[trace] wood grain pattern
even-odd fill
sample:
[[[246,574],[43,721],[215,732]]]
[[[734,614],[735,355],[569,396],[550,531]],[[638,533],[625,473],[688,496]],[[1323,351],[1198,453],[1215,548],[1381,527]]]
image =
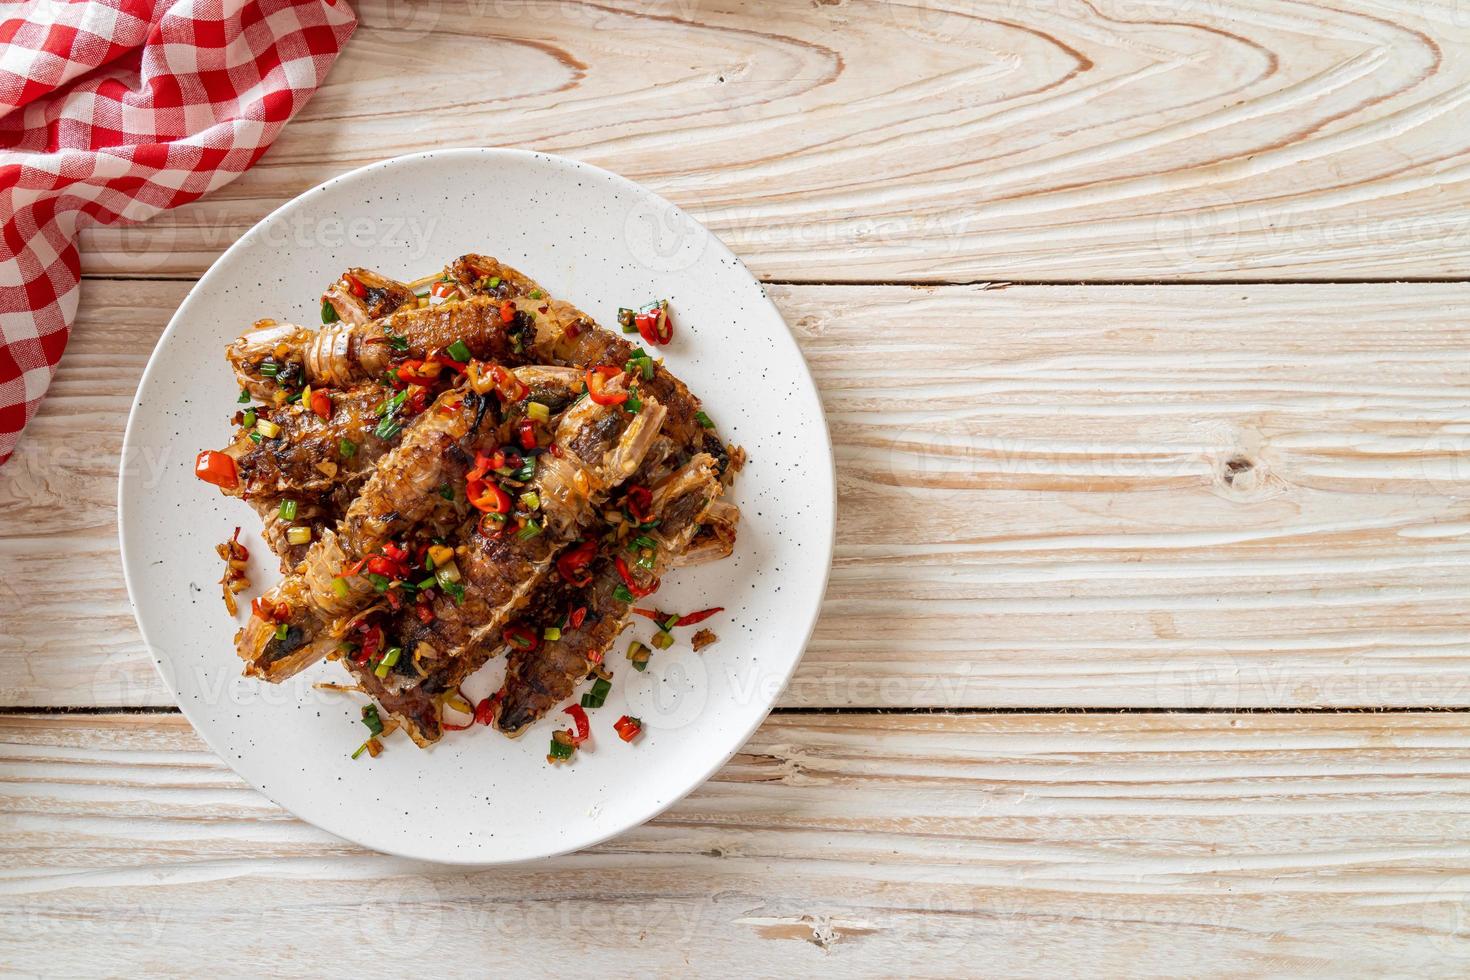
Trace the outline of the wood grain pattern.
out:
[[[827,0],[804,5],[670,0],[609,4],[563,0],[361,0],[361,27],[320,92],[257,166],[231,186],[138,228],[96,229],[82,237],[89,272],[196,276],[252,223],[302,190],[360,164],[429,148],[490,144],[553,151],[604,166],[644,183],[700,217],[762,277],[807,280],[1057,280],[1463,276],[1470,270],[1470,134],[1464,125],[1470,24],[1462,5],[1444,0],[1355,4],[1237,0],[1179,5],[1147,0],[1059,0],[1049,3]],[[344,229],[325,225],[302,230],[329,248]],[[400,222],[433,221],[433,215],[384,215]]]
[[[1470,705],[1464,658],[1470,651],[1470,423],[1470,327],[1461,316],[1470,285],[1281,286],[1248,287],[783,287],[772,289],[814,370],[829,416],[839,469],[838,549],[823,617],[783,705],[826,707]],[[131,620],[116,552],[113,466],[127,408],[148,351],[187,284],[88,281],[81,322],[43,409],[0,478],[0,698],[8,705],[169,705]],[[172,459],[130,461],[139,466],[188,465],[197,447],[181,447]]]
[[[785,976],[816,969],[847,976],[1188,975],[1228,968],[1242,975],[1463,975],[1470,960],[1470,851],[1464,842],[1470,797],[1470,740],[1461,718],[1441,715],[979,716],[774,717],[714,779],[652,823],[588,851],[528,866],[482,871],[418,864],[363,851],[295,820],[239,781],[176,716],[0,718],[0,890],[6,971],[68,975],[239,972],[289,976],[393,973],[432,961],[436,972],[525,970],[668,976]]]

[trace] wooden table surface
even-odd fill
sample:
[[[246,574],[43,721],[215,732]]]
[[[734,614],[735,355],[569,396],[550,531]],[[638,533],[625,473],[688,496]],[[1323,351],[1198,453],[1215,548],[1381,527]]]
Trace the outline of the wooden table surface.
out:
[[[650,0],[640,4],[362,0],[359,30],[320,92],[254,169],[216,194],[145,225],[85,233],[82,311],[52,390],[0,480],[0,964],[17,973],[360,974],[435,971],[749,975],[1390,974],[1464,976],[1470,968],[1470,235],[1470,16],[1451,0],[1325,2],[1093,0],[1035,2]],[[393,154],[448,145],[514,145],[570,155],[638,179],[703,219],[768,283],[816,374],[834,440],[840,491],[836,559],[820,622],[799,672],[766,725],[715,778],[654,822],[591,850],[539,864],[479,872],[366,853],[294,819],[238,780],[177,715],[135,630],[121,576],[115,528],[116,456],[129,403],[152,345],[189,286],[240,233],[277,205],[329,176]]]

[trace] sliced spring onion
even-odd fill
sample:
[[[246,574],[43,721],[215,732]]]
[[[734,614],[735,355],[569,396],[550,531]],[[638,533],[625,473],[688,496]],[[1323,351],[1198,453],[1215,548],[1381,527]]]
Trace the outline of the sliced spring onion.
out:
[[[627,658],[633,667],[640,672],[645,671],[652,652],[648,646],[634,639],[630,644],[627,651]]]
[[[487,284],[488,288],[493,289],[497,288],[501,285],[502,279],[498,275],[489,279]]]
[[[463,604],[465,593],[464,586],[456,582],[441,582],[440,584],[446,593],[448,593],[457,605]]]
[[[454,561],[450,560],[436,567],[434,574],[435,579],[441,584],[452,583],[459,582],[461,577],[460,571]]]
[[[625,585],[619,584],[614,590],[613,595],[619,602],[630,603],[634,600],[631,593]]]
[[[409,390],[405,389],[385,400],[377,406],[376,413],[382,416],[387,416],[395,414],[402,406],[407,399]]]
[[[368,749],[373,740],[371,737],[370,739],[366,741],[352,754],[351,759],[356,760],[362,753]]]
[[[651,642],[654,647],[661,650],[665,650],[672,646],[675,641],[672,634],[663,630],[656,632]]]
[[[583,694],[580,703],[583,708],[599,708],[603,706],[611,687],[611,683],[604,678],[597,678],[589,691]]]
[[[665,620],[661,626],[661,629],[666,632],[670,632],[678,623],[680,617],[677,615],[671,615]]]
[[[268,359],[261,362],[259,366],[260,373],[265,377],[274,378],[278,376],[281,366],[272,360]]]
[[[391,583],[388,578],[380,574],[369,572],[364,575],[372,584],[375,590],[380,593],[386,592]]]
[[[539,496],[536,492],[533,491],[520,495],[519,501],[524,508],[528,510],[537,510],[540,506]]]
[[[392,647],[387,650],[383,658],[374,671],[375,676],[381,678],[385,678],[392,667],[396,665],[402,653],[401,647]]]
[[[312,531],[310,527],[297,525],[292,527],[287,530],[286,537],[289,544],[298,545],[310,543],[312,539]]]
[[[440,496],[447,500],[453,501],[455,498],[455,493],[453,487],[450,483],[446,482],[438,487],[436,491]]]
[[[277,626],[274,632],[275,639],[280,640],[285,640],[289,633],[289,628],[287,624],[282,623]]]
[[[381,734],[383,730],[383,726],[376,704],[370,704],[362,707],[361,711],[362,721],[368,728],[373,736]]]
[[[624,410],[632,414],[636,414],[640,412],[643,406],[639,396],[636,384],[628,389],[628,396],[623,405]]]
[[[522,466],[511,474],[511,477],[521,482],[527,482],[533,478],[536,470],[536,456],[531,456],[526,458]]]
[[[517,538],[521,540],[527,540],[541,534],[544,530],[539,524],[534,521],[527,521],[521,530],[517,533]]]
[[[557,627],[546,627],[543,632],[543,638],[550,641],[560,640],[561,636],[561,630]]]
[[[237,402],[239,404],[248,404],[251,400],[251,395],[247,390],[241,389]]]
[[[377,425],[374,430],[374,435],[378,438],[384,440],[390,440],[396,436],[402,429],[402,424],[395,418],[390,416],[382,419]]]
[[[445,545],[434,544],[429,547],[427,553],[437,567],[447,565],[453,560],[454,554],[453,549]]]
[[[472,352],[462,340],[457,340],[447,348],[445,352],[449,357],[458,362],[467,362],[472,359]]]
[[[549,407],[542,403],[535,401],[531,401],[527,403],[526,410],[527,416],[535,421],[545,422],[549,420],[550,412]]]
[[[254,409],[250,409],[244,412],[242,419],[242,426],[246,429],[251,429],[256,425],[257,419],[257,414]]]
[[[433,587],[436,583],[436,577],[431,576],[415,584],[417,589],[422,590]]]
[[[298,507],[297,501],[293,499],[286,499],[281,502],[278,510],[278,514],[281,519],[288,522],[294,521],[297,515]]]
[[[333,579],[332,584],[333,591],[339,598],[346,599],[350,593],[350,588],[345,578],[338,576]]]
[[[405,337],[385,332],[385,337],[389,342],[391,347],[396,351],[403,351],[408,349],[409,343]]]
[[[259,419],[256,424],[256,431],[266,438],[276,438],[280,433],[280,426],[268,419]]]
[[[550,743],[548,758],[552,760],[565,760],[571,758],[575,748],[570,742],[562,742],[553,737]]]
[[[703,427],[707,429],[714,429],[714,424],[707,414],[702,409],[695,413],[695,420]]]
[[[264,440],[259,431],[251,431],[248,436],[254,443],[259,444]]]
[[[335,309],[328,300],[323,299],[321,307],[321,319],[323,324],[330,324],[338,321],[339,317]]]
[[[348,459],[352,458],[357,454],[358,446],[353,442],[345,438],[339,439],[338,448],[341,456]]]
[[[536,300],[544,299],[544,292],[538,288],[529,293],[529,298]]]

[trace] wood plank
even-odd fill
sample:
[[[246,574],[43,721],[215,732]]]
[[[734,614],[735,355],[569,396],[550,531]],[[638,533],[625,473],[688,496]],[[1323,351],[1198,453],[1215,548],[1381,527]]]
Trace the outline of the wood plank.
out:
[[[295,820],[236,779],[175,716],[0,718],[0,916],[8,971],[66,975],[199,973],[214,968],[296,976],[395,970],[432,958],[448,968],[500,971],[530,962],[558,975],[593,966],[606,974],[764,976],[832,968],[844,976],[1269,974],[1463,976],[1469,956],[1470,850],[1465,843],[1470,794],[1470,738],[1459,715],[775,716],[715,778],[657,820],[585,853],[488,872],[421,864],[365,852]]]
[[[798,336],[825,400],[837,455],[840,501],[836,561],[821,623],[782,704],[817,707],[1470,705],[1465,666],[1470,644],[1470,422],[1470,326],[1463,317],[1470,286],[1450,285],[1115,287],[779,287],[772,291]],[[0,471],[0,697],[9,705],[168,704],[130,619],[115,548],[113,463],[129,398],[153,341],[186,284],[88,281],[81,322],[50,395],[12,462]],[[171,460],[138,460],[140,466],[186,465],[197,447],[181,447]]]
[[[361,26],[324,87],[257,166],[230,187],[141,228],[94,229],[82,237],[89,272],[196,275],[256,220],[310,186],[362,164],[426,148],[494,144],[556,152],[604,166],[648,185],[701,218],[763,277],[806,280],[1073,280],[1466,276],[1470,271],[1470,134],[1461,123],[1470,90],[1464,13],[1451,3],[1384,2],[1350,5],[1243,0],[1177,5],[1115,1],[1029,4],[943,0],[758,5],[667,0],[626,3],[361,0]],[[324,226],[308,234],[340,236],[340,228]]]

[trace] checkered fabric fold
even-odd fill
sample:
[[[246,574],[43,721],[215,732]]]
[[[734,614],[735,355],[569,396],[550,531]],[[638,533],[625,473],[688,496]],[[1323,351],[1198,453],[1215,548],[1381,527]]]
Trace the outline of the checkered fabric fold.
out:
[[[0,464],[9,458],[47,388],[64,349],[77,306],[80,264],[74,239],[86,224],[142,221],[224,185],[253,164],[318,87],[355,26],[355,16],[342,0],[88,0],[27,0],[0,6],[0,193]]]

